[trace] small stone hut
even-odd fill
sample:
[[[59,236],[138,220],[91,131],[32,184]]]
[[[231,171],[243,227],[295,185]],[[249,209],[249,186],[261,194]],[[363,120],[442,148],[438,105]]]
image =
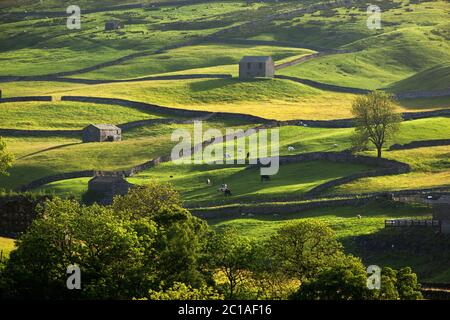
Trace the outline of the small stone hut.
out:
[[[87,142],[100,142],[111,141],[109,142],[117,141],[121,141],[122,137],[121,136],[121,129],[115,125],[107,124],[92,124],[83,129],[82,134],[82,141],[86,143]]]
[[[90,179],[88,183],[88,192],[93,195],[95,195],[96,202],[103,205],[107,205],[112,203],[114,196],[119,195],[126,195],[132,184],[126,181],[123,176],[117,175],[98,175]]]
[[[105,31],[117,30],[125,28],[124,27],[124,23],[118,20],[110,20],[106,22],[105,23]]]
[[[274,78],[275,69],[274,62],[270,56],[244,56],[239,63],[239,78],[244,79],[260,77]]]

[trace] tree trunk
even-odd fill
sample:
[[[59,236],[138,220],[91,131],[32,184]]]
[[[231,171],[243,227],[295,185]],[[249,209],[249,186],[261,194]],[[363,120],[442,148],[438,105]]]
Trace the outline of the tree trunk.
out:
[[[381,147],[377,147],[377,157],[380,158],[381,158],[382,152],[382,147],[380,146]]]
[[[234,284],[232,280],[230,282],[230,287],[229,298],[230,300],[233,299],[234,289]]]

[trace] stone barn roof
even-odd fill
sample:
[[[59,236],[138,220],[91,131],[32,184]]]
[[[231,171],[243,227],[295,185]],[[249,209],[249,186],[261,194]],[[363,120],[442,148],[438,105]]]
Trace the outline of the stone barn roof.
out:
[[[261,62],[265,63],[270,61],[272,60],[271,56],[244,56],[240,61],[241,63],[254,62]]]
[[[96,128],[100,130],[120,130],[120,128],[114,125],[110,124],[92,124],[87,127],[91,126]]]

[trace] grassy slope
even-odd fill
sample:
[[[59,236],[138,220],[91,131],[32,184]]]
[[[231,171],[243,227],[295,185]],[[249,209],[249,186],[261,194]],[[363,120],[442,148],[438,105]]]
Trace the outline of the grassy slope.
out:
[[[287,222],[308,219],[320,220],[326,223],[335,231],[338,238],[344,245],[345,251],[361,257],[366,265],[375,264],[381,266],[385,265],[397,267],[410,266],[418,275],[419,281],[438,282],[450,282],[450,276],[448,272],[448,258],[436,252],[423,252],[417,256],[415,247],[408,250],[398,250],[395,245],[386,250],[374,250],[364,245],[368,242],[360,242],[360,239],[372,234],[384,232],[384,219],[399,218],[430,219],[430,209],[425,207],[381,202],[361,206],[355,207],[347,207],[325,208],[307,210],[294,214],[274,216],[270,215],[257,215],[251,218],[245,217],[230,220],[212,219],[208,221],[214,228],[219,229],[230,226],[236,228],[240,234],[258,241],[268,238]],[[426,247],[427,243],[421,242],[419,232],[416,241],[422,247]],[[381,241],[391,243],[389,238],[380,237]],[[358,219],[356,215],[361,215],[363,219]],[[402,242],[406,241],[404,236]]]
[[[397,82],[392,84],[388,89],[397,92],[405,91],[422,90],[431,90],[446,89],[450,87],[450,64],[446,64],[430,68],[416,74],[410,77]]]
[[[15,103],[8,103],[0,104],[0,108],[2,115],[0,122],[0,128],[25,129],[46,129],[50,130],[63,129],[80,129],[92,123],[108,123],[117,124],[144,119],[159,118],[159,116],[146,112],[127,107],[73,102],[35,102]]]
[[[295,119],[331,119],[351,117],[351,104],[355,95],[320,90],[286,80],[278,80],[240,81],[236,79],[199,79],[195,80],[159,81],[143,81],[139,82],[93,85],[85,85],[55,82],[11,82],[2,84],[4,97],[30,95],[51,94],[56,99],[63,95],[81,95],[111,97],[127,99],[187,109],[244,113],[280,120]],[[399,111],[415,111],[430,110],[450,107],[450,98],[434,98],[428,99],[398,100]]]
[[[422,188],[445,187],[450,187],[450,146],[442,146],[438,147],[431,147],[384,152],[384,157],[405,162],[412,166],[412,172],[407,174],[379,177],[366,178],[360,179],[338,187],[331,191],[334,193],[347,193],[374,192],[388,190],[415,189]]]
[[[163,164],[159,166],[138,174],[128,180],[133,183],[143,185],[154,179],[160,181],[173,183],[176,189],[182,194],[184,201],[188,204],[224,200],[224,195],[217,190],[222,183],[227,183],[233,194],[228,200],[233,201],[245,201],[266,199],[271,196],[288,197],[298,195],[307,191],[317,185],[336,178],[368,169],[364,166],[324,162],[319,161],[281,166],[278,174],[269,182],[261,183],[258,169],[246,170],[242,167],[227,167],[216,165],[183,165]],[[50,191],[62,196],[73,195],[79,198],[87,189],[87,179],[72,179],[49,184],[40,189]],[[205,182],[208,177],[213,182],[213,186],[207,186]],[[328,167],[326,171],[322,170],[324,166]]]
[[[313,128],[294,126],[280,127],[280,154],[289,154],[287,148],[292,145],[295,149],[294,153],[305,152],[328,151],[338,151],[350,148],[350,138],[354,129],[350,128],[336,129]],[[393,140],[388,142],[387,146],[396,143],[404,144],[417,140],[444,139],[450,137],[450,118],[429,118],[410,121],[402,122],[401,129],[398,134]]]
[[[186,109],[243,113],[260,116],[271,119],[285,120],[292,119],[328,119],[347,118],[351,117],[351,104],[355,95],[321,90],[286,80],[273,79],[269,80],[241,81],[237,79],[197,79],[195,80],[160,81],[143,81],[124,84],[118,83],[95,85],[84,85],[48,82],[39,82],[33,86],[29,82],[19,83],[5,83],[2,87],[6,96],[27,94],[40,92],[42,94],[51,93],[56,99],[62,95],[82,95],[120,98],[152,103]],[[399,111],[414,111],[427,110],[450,107],[450,99],[423,99],[415,103],[399,101]],[[40,86],[40,90],[36,86]]]
[[[353,49],[359,52],[341,55],[324,57],[281,70],[280,73],[297,76],[327,83],[371,89],[384,87],[402,79],[412,76],[416,73],[439,65],[443,62],[450,62],[447,17],[449,9],[448,4],[443,1],[431,2],[399,6],[383,2],[379,4],[382,10],[382,30],[370,30],[366,27],[367,13],[363,4],[359,9],[340,9],[332,13],[328,12],[308,14],[289,21],[280,20],[258,30],[249,30],[247,35],[240,35],[254,39],[277,40],[315,45],[323,47]],[[444,82],[438,84],[442,87],[448,86],[450,82],[444,78]]]
[[[223,169],[207,166],[177,167],[173,165],[165,165],[145,172],[132,179],[133,182],[142,183],[152,178],[175,182],[188,200],[208,200],[221,199],[215,188],[209,189],[203,184],[207,177],[214,179],[216,185],[228,180],[234,189],[238,188],[237,192],[240,197],[254,197],[256,192],[268,195],[268,192],[278,196],[284,192],[288,193],[296,188],[304,191],[316,184],[320,181],[311,181],[307,182],[303,179],[310,179],[304,173],[308,167],[303,168],[298,176],[297,170],[284,172],[283,166],[280,175],[275,177],[275,189],[272,184],[264,185],[265,191],[259,191],[260,185],[256,174],[245,172],[241,175],[242,168],[231,168]],[[334,192],[363,192],[376,191],[393,188],[402,188],[402,182],[405,188],[428,187],[431,182],[434,186],[445,185],[449,174],[443,161],[440,168],[435,165],[436,160],[445,156],[446,147],[437,147],[435,152],[425,156],[415,157],[422,150],[429,150],[424,148],[410,150],[402,152],[403,156],[392,157],[392,154],[400,154],[400,152],[385,152],[391,157],[414,165],[414,175],[421,179],[415,179],[414,183],[410,183],[407,175],[370,178],[371,184],[362,186],[356,182],[339,188]],[[339,151],[349,147],[349,137],[353,129],[328,129],[297,127],[281,127],[280,132],[280,151],[281,155],[303,152],[328,151]],[[400,133],[392,143],[406,143],[416,140],[445,138],[449,136],[450,127],[448,118],[432,118],[403,122]],[[54,183],[45,187],[46,190],[53,190],[59,194],[66,195],[72,191],[78,195],[85,191],[87,180],[79,179],[74,179]],[[129,139],[149,134],[156,133],[150,127],[133,131],[133,135],[128,134]],[[246,190],[243,186],[253,180],[254,184]],[[296,151],[292,152],[287,151],[288,146],[294,146]],[[319,180],[317,173],[313,170],[312,175]],[[292,183],[286,184],[286,174]],[[325,164],[325,168],[334,168],[329,164]],[[435,170],[430,173],[431,166],[435,166]],[[315,170],[316,165],[309,168]],[[49,153],[46,157],[53,157]],[[175,178],[168,178],[171,174]],[[36,161],[32,157],[30,161]],[[247,177],[248,173],[252,177]],[[400,183],[396,183],[399,178]]]
[[[355,172],[367,170],[369,168],[364,166],[324,162],[318,161],[280,166],[278,174],[272,178],[270,182],[261,182],[259,169],[246,170],[242,167],[219,167],[204,165],[187,165],[183,166],[171,165],[164,165],[156,167],[129,179],[133,183],[145,184],[149,179],[155,179],[172,182],[181,193],[186,202],[222,200],[224,195],[216,190],[222,183],[226,183],[234,194],[229,199],[262,199],[272,196],[291,196],[303,193],[317,185]],[[213,186],[208,186],[205,182],[208,177],[212,180]],[[322,170],[325,165],[327,170]]]
[[[210,43],[179,48],[155,55],[131,60],[121,64],[78,75],[72,76],[93,79],[118,79],[135,78],[162,73],[178,73],[182,71],[189,73],[189,70],[193,69],[218,66],[223,65],[236,65],[244,55],[271,55],[274,60],[281,60],[293,56],[298,56],[311,53],[311,50],[284,47],[268,46],[260,46],[221,44]]]
[[[123,141],[111,143],[81,143],[80,138],[42,137],[19,137],[15,138],[9,137],[4,138],[8,148],[16,155],[16,161],[13,167],[9,171],[10,175],[6,177],[0,177],[0,185],[4,188],[14,188],[38,178],[48,175],[64,172],[95,169],[100,170],[122,170],[147,161],[156,156],[168,154],[176,142],[171,141],[171,133],[177,129],[185,129],[191,132],[194,126],[190,125],[159,125],[137,128],[124,132]],[[236,125],[231,122],[224,122],[216,121],[204,126],[206,130],[210,125],[219,128],[226,126],[231,128]]]
[[[332,227],[340,240],[350,236],[355,236],[372,233],[383,228],[385,219],[394,218],[407,218],[405,217],[418,218],[429,214],[429,209],[425,209],[420,207],[400,206],[387,207],[383,204],[372,203],[368,205],[356,207],[345,207],[310,209],[296,214],[280,215],[276,217],[272,215],[257,215],[253,218],[244,217],[236,219],[228,220],[214,219],[208,220],[210,224],[218,228],[222,228],[226,226],[235,226],[240,233],[256,240],[261,240],[266,239],[276,232],[281,226],[290,221],[294,221],[304,219],[315,219],[322,220]],[[357,218],[358,214],[362,216],[362,220]]]
[[[185,109],[245,113],[280,120],[304,118],[309,119],[329,119],[350,117],[351,102],[354,95],[350,94],[323,91],[290,81],[273,79],[249,81],[240,81],[236,79],[198,79],[196,80],[159,81],[146,81],[126,83],[115,83],[95,85],[85,85],[49,82],[29,83],[31,82],[6,83],[2,86],[5,96],[32,94],[43,94],[50,93],[57,98],[62,95],[81,95],[119,98],[152,103]]]
[[[432,34],[434,29],[410,27],[372,37],[355,43],[350,46],[358,49],[363,48],[361,51],[339,55],[333,55],[311,60],[301,64],[280,70],[280,74],[292,75],[327,83],[369,89],[383,88],[403,79],[410,78],[409,82],[405,82],[402,86],[392,86],[392,91],[406,91],[416,86],[422,83],[414,80],[431,79],[433,75],[440,76],[440,81],[436,89],[448,87],[450,83],[445,74],[445,68],[441,73],[435,72],[434,74],[426,73],[417,78],[413,77],[416,73],[429,68],[437,69],[436,65],[446,62],[450,62],[450,47],[445,39]]]
[[[86,14],[82,18],[82,28],[78,30],[70,30],[66,28],[66,21],[65,17],[57,18],[45,18],[6,23],[2,24],[0,35],[0,52],[2,52],[1,69],[1,75],[35,75],[74,70],[94,65],[98,63],[113,60],[131,53],[142,51],[151,52],[168,45],[172,45],[210,34],[216,31],[234,24],[246,17],[251,17],[270,12],[270,5],[258,4],[247,6],[235,1],[226,1],[185,6],[173,7],[166,7],[159,10],[147,11],[143,9],[137,9]],[[107,33],[103,32],[104,22],[112,18],[118,19],[127,22],[126,30]]]

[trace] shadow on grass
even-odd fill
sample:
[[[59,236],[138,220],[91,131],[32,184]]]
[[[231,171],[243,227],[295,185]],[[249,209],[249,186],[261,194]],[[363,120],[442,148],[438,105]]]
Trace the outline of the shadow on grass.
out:
[[[327,216],[327,215],[340,218],[356,218],[358,214],[362,216],[362,222],[364,222],[364,218],[384,217],[395,218],[422,216],[431,214],[431,209],[424,205],[414,205],[385,200],[375,199],[367,203],[356,206],[326,207],[309,209],[301,211],[297,213],[281,214],[254,214],[253,219],[259,221],[286,221],[302,218],[322,218]],[[225,217],[220,218],[210,219],[207,221],[213,224],[226,221],[231,219]],[[353,240],[350,238],[342,238],[347,242]],[[242,218],[248,219],[248,217],[246,216]],[[251,208],[247,211],[251,212]]]
[[[450,97],[438,97],[436,98],[429,98],[407,99],[401,99],[396,101],[396,103],[403,107],[412,111],[424,111],[433,109],[438,108],[450,108]]]
[[[438,228],[426,227],[406,227],[404,228],[385,228],[371,234],[344,238],[342,240],[346,251],[362,258],[363,262],[367,265],[373,264],[381,266],[387,265],[397,268],[409,266],[417,273],[420,281],[450,283],[450,235],[439,233]]]
[[[205,80],[189,83],[190,90],[194,92],[199,92],[212,90],[216,89],[223,88],[234,85],[240,83],[254,83],[262,81],[268,81],[272,80],[267,78],[247,79],[232,78],[230,79],[219,79]]]
[[[53,150],[59,149],[70,146],[82,144],[82,142],[78,142],[74,143],[70,143],[56,146],[40,150],[17,158],[17,160],[19,160],[35,155],[45,152]]]

